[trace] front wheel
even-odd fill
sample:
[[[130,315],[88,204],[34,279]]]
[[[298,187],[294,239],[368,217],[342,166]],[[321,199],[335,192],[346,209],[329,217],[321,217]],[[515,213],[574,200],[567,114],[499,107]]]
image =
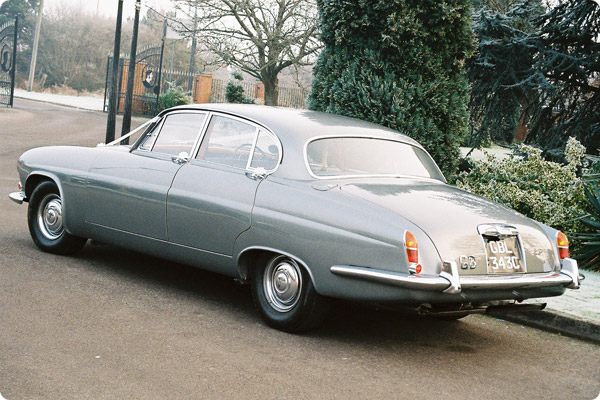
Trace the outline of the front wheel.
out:
[[[28,225],[31,236],[35,244],[42,250],[46,252],[63,255],[72,254],[76,252],[82,248],[86,242],[86,239],[71,235],[65,231],[63,220],[63,211],[62,200],[58,188],[54,182],[46,181],[39,184],[33,191],[28,209]]]
[[[254,270],[252,282],[252,291],[255,304],[258,310],[269,326],[289,333],[305,331],[314,328],[322,322],[329,312],[330,306],[329,300],[317,294],[308,273],[293,259],[282,255],[278,255],[260,263]]]

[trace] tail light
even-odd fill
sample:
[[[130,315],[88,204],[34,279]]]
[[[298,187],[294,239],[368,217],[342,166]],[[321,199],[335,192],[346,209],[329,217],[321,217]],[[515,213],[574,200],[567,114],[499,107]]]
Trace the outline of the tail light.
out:
[[[559,257],[561,260],[567,258],[569,258],[569,242],[567,236],[563,233],[559,231],[558,230],[556,241],[557,239],[557,244],[559,253]]]
[[[409,264],[409,271],[412,273],[420,273],[422,269],[421,265],[418,262],[418,243],[414,235],[410,231],[405,231],[404,240],[407,257]]]

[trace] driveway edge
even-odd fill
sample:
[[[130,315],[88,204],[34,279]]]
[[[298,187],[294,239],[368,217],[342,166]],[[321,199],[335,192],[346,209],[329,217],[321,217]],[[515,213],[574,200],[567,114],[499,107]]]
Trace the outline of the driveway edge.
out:
[[[589,341],[600,344],[600,325],[593,322],[575,317],[575,316],[562,313],[552,310],[545,310],[541,311],[533,311],[509,313],[497,312],[488,314],[509,321],[518,323],[575,338]]]

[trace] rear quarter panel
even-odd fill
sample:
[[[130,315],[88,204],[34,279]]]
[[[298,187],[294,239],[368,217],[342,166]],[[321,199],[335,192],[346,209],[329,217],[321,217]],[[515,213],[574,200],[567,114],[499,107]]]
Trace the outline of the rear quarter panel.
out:
[[[250,247],[258,247],[272,249],[295,257],[308,268],[317,291],[323,295],[337,297],[349,297],[348,288],[340,285],[342,281],[328,270],[333,265],[352,265],[408,273],[408,267],[403,245],[404,230],[409,229],[418,237],[422,264],[430,267],[424,273],[438,273],[442,264],[434,246],[419,228],[399,216],[381,208],[350,196],[337,189],[322,191],[313,189],[308,181],[293,181],[270,177],[260,184],[254,205],[251,228],[238,237],[235,245],[234,257]]]

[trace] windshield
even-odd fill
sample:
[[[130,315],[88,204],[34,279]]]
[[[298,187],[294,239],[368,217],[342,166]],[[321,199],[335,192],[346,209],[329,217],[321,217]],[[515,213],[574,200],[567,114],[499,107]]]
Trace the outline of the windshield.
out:
[[[307,145],[306,156],[310,170],[316,177],[329,177],[374,175],[397,176],[409,176],[429,178],[445,181],[443,176],[430,156],[420,148],[404,143],[391,140],[362,137],[332,137],[314,140]]]

